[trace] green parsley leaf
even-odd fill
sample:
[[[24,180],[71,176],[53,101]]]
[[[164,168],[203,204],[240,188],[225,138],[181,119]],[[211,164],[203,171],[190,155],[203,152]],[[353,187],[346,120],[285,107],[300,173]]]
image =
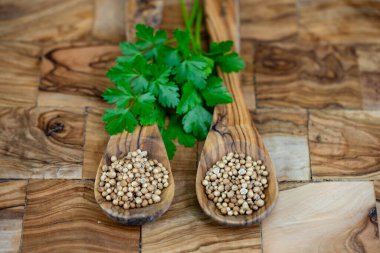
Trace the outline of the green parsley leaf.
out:
[[[111,103],[115,103],[117,108],[125,108],[127,104],[133,97],[133,95],[129,92],[128,92],[114,88],[110,87],[112,88],[109,88],[103,92],[102,96],[106,102]]]
[[[156,108],[156,115],[157,125],[161,128],[163,128],[165,126],[166,112],[163,108],[157,105]]]
[[[223,104],[230,103],[234,100],[233,99],[231,95],[223,84],[223,80],[220,78],[216,76],[212,76],[208,78],[207,85],[201,92],[201,93],[203,97],[206,102],[207,106],[214,106],[218,104]]]
[[[228,54],[219,56],[215,59],[215,62],[219,65],[222,70],[223,71],[227,73],[233,72],[237,72],[245,68],[245,64],[243,59],[236,53],[234,53],[236,52]]]
[[[210,61],[199,55],[194,55],[189,58],[178,65],[176,69],[176,80],[181,83],[190,81],[193,82],[194,86],[202,90],[206,85],[206,81],[207,77],[211,72],[212,66],[210,69]]]
[[[116,82],[123,81],[130,83],[133,88],[135,92],[139,93],[145,91],[148,86],[148,78],[146,74],[146,69],[147,63],[145,59],[141,56],[137,55],[132,63],[126,62],[119,62],[107,72],[107,76],[112,82]]]
[[[170,68],[165,69],[164,67],[160,66],[159,66],[155,68],[152,68],[152,73],[155,77],[156,78],[152,83],[150,87],[150,91],[155,95],[158,96],[159,101],[162,106],[171,108],[177,106],[179,101],[179,96],[180,96],[178,92],[179,89],[177,85],[172,82],[169,81],[169,76],[171,72]]]
[[[187,82],[182,88],[182,96],[177,108],[176,112],[179,114],[183,114],[189,111],[197,105],[202,103],[202,99],[199,95],[193,84],[191,82]]]
[[[129,109],[106,109],[104,114],[102,120],[107,123],[105,127],[105,128],[110,135],[114,135],[122,132],[126,130],[129,132],[133,132],[136,127],[138,123],[135,117]]]
[[[175,29],[174,34],[173,34],[175,38],[177,41],[177,50],[182,53],[182,54],[186,59],[190,54],[190,50],[189,46],[190,40],[190,36],[188,32],[184,30]]]
[[[214,55],[219,54],[223,54],[228,52],[231,51],[231,50],[233,46],[233,41],[224,41],[219,43],[213,42],[210,45],[210,54]]]
[[[121,41],[120,46],[123,56],[117,58],[117,62],[127,62],[132,63],[137,55],[140,55],[141,57],[141,53],[137,47],[134,43],[126,42],[122,42]]]
[[[163,45],[167,39],[167,35],[165,31],[161,30],[160,30],[156,32],[155,33],[153,28],[142,24],[137,24],[136,27],[136,39],[137,37],[136,45],[139,49],[145,52],[145,56],[148,60],[153,58],[157,58],[158,52],[159,47]]]
[[[135,115],[142,115],[150,113],[154,106],[153,102],[154,103],[156,99],[152,94],[148,92],[149,93],[145,93],[137,97],[133,110],[132,110]]]
[[[176,145],[174,144],[170,135],[164,128],[161,128],[161,134],[168,156],[169,159],[171,160],[174,156],[176,149]]]
[[[159,95],[158,93],[159,98],[160,99],[158,99],[161,105],[165,107],[172,108],[178,105],[179,101],[179,95],[178,91],[179,89],[177,85],[176,86],[173,82],[169,82],[164,84],[159,85]]]
[[[158,52],[157,63],[161,65],[166,65],[170,67],[173,67],[178,65],[181,61],[181,59],[177,49],[167,46],[163,45],[159,50]]]
[[[137,98],[133,108],[132,111],[135,116],[139,116],[139,121],[141,125],[151,125],[155,123],[155,122],[159,120],[159,117],[162,117],[161,114],[159,106],[155,102],[156,98],[150,93],[146,93],[141,95]]]
[[[191,147],[195,144],[196,140],[194,136],[185,132],[182,125],[179,117],[175,115],[173,115],[170,120],[168,127],[167,132],[172,139],[177,139],[178,137],[178,142],[182,145],[186,146],[187,147]]]
[[[186,133],[193,133],[195,137],[201,140],[205,139],[207,135],[212,119],[212,114],[208,111],[202,106],[198,105],[195,107],[184,116],[182,120],[183,126]]]

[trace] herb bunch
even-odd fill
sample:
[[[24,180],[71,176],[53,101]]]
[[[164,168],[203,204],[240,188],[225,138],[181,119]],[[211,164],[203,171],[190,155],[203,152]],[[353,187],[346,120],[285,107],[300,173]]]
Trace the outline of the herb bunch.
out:
[[[224,72],[237,72],[244,68],[244,62],[235,52],[231,52],[233,41],[226,41],[218,43],[212,42],[209,46],[209,52],[203,51],[201,47],[200,30],[203,15],[199,2],[195,0],[189,17],[185,4],[181,1],[182,10],[186,28],[185,30],[176,29],[173,34],[173,38],[169,39],[167,33],[162,30],[155,31],[152,27],[141,24],[136,24],[136,42],[122,42],[120,45],[122,56],[118,57],[114,66],[105,74],[116,85],[104,91],[102,95],[106,102],[115,104],[115,108],[106,110],[103,116],[103,120],[106,124],[105,128],[110,135],[115,135],[124,131],[133,132],[137,125],[158,125],[170,159],[174,156],[176,147],[172,140],[177,139],[180,144],[189,147],[193,146],[197,140],[205,140],[212,120],[212,109],[218,104],[223,104],[233,102],[232,96],[223,85],[223,81],[217,74],[218,67]]]

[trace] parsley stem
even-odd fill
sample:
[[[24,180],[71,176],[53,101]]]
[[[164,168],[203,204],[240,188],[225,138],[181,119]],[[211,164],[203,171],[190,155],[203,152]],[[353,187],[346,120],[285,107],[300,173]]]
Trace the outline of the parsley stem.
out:
[[[199,52],[201,52],[201,41],[200,37],[201,33],[200,30],[202,22],[202,14],[203,16],[202,10],[200,7],[199,10],[197,14],[195,26],[195,37],[196,45],[197,49],[195,49]]]
[[[190,17],[189,21],[190,27],[193,26],[194,21],[197,16],[197,12],[199,7],[199,0],[194,0],[192,8]]]
[[[188,32],[190,39],[193,50],[197,47],[196,46],[194,38],[192,31],[192,24],[191,24],[189,19],[186,5],[184,0],[181,0],[181,7],[184,20],[187,32]]]

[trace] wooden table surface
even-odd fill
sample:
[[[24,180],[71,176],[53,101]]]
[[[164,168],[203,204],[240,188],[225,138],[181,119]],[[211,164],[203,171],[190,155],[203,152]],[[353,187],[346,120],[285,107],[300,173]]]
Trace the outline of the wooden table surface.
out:
[[[96,169],[108,138],[101,120],[102,110],[108,106],[100,98],[100,94],[110,83],[103,74],[120,52],[117,44],[133,32],[133,25],[138,22],[147,22],[170,31],[182,25],[179,1],[95,0],[49,0],[20,1],[0,0],[0,252],[248,252],[281,253],[380,252],[379,231],[375,206],[377,197],[380,209],[380,2],[376,0],[241,0],[241,50],[248,66],[242,75],[245,100],[276,166],[281,190],[278,203],[272,214],[261,224],[249,228],[233,229],[216,225],[202,213],[196,199],[194,186],[198,155],[202,147],[201,142],[194,148],[178,147],[177,155],[171,163],[176,183],[175,199],[169,211],[156,222],[140,227],[127,227],[116,224],[105,217],[95,202],[93,194],[93,185]]]

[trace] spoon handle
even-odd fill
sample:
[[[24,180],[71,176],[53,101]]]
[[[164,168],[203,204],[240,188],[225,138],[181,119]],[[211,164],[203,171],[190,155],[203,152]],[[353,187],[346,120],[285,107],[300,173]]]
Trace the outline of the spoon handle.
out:
[[[205,1],[206,26],[212,41],[218,42],[228,40],[234,41],[235,51],[239,52],[240,45],[238,7],[240,2],[236,0],[213,0],[211,1]],[[245,104],[243,94],[240,87],[240,75],[237,73],[225,73],[218,70],[219,74],[222,78],[227,89],[232,95],[234,100],[232,103],[224,105],[219,105],[215,108],[214,115],[214,121],[222,122],[224,126],[241,125],[251,125],[251,119],[249,113]]]

